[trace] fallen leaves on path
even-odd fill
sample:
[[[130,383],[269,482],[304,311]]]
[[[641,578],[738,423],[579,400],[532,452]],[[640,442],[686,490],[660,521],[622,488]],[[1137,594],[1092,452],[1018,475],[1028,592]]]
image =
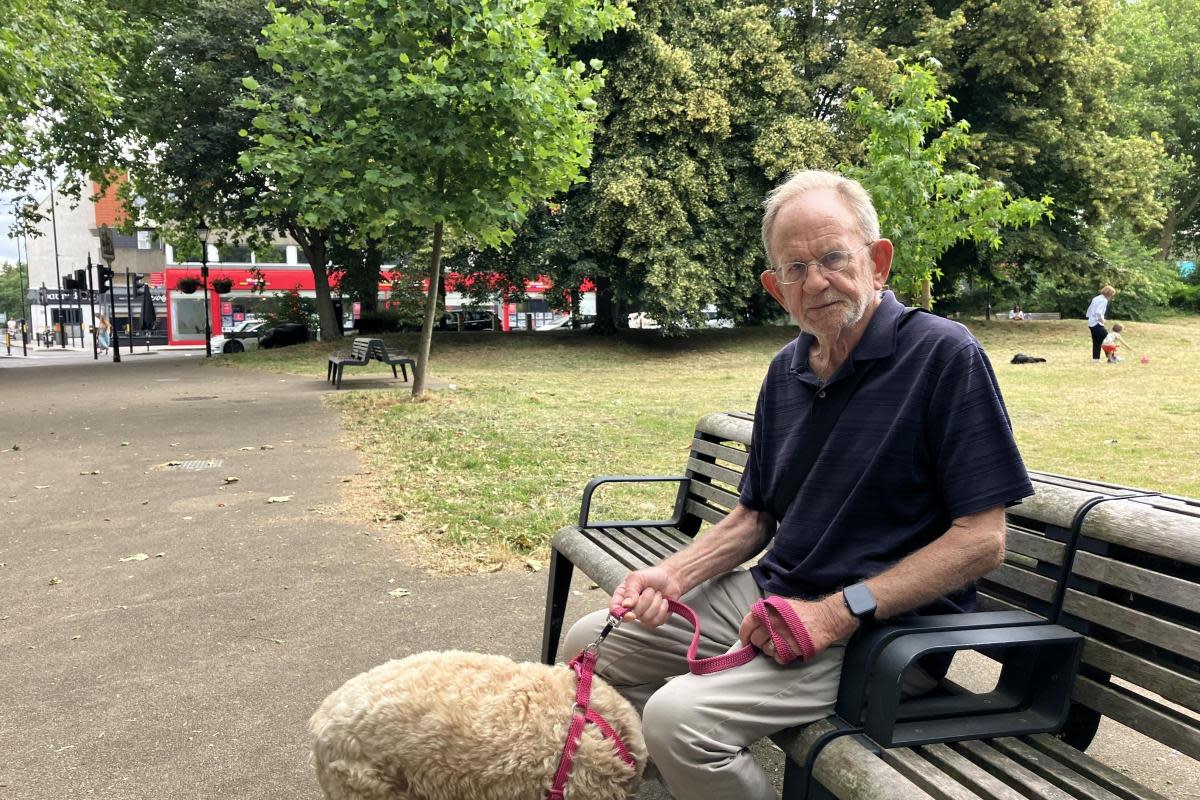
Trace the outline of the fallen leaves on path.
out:
[[[388,595],[392,597],[399,598],[406,597],[411,595],[410,591],[404,588],[396,588],[396,589],[389,591]]]

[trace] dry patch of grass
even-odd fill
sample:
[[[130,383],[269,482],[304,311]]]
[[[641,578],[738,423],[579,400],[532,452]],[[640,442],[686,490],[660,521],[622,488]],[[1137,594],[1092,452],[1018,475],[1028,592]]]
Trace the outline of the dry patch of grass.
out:
[[[783,328],[702,331],[687,339],[665,341],[642,331],[609,340],[582,334],[443,334],[435,338],[432,378],[446,387],[424,403],[411,403],[406,388],[352,391],[353,377],[327,401],[341,412],[349,440],[362,451],[366,472],[348,485],[348,507],[414,546],[428,566],[449,571],[489,570],[530,557],[542,560],[550,534],[575,518],[583,484],[598,474],[673,474],[682,469],[695,420],[711,411],[752,409],[768,361],[794,334]],[[1092,364],[1087,326],[1082,321],[1005,323],[968,322],[992,357],[1026,462],[1033,468],[1196,496],[1200,491],[1200,318],[1179,318],[1156,324],[1136,323],[1126,337],[1151,360],[1143,365],[1132,355],[1119,365]],[[228,364],[323,377],[329,347],[315,344],[220,359]],[[670,512],[671,487],[611,491],[593,510],[601,518],[659,517]],[[1012,365],[1007,362],[1018,351],[1048,358],[1046,364]],[[390,350],[414,352],[414,336],[388,337]],[[391,377],[387,367],[347,370],[347,376]]]

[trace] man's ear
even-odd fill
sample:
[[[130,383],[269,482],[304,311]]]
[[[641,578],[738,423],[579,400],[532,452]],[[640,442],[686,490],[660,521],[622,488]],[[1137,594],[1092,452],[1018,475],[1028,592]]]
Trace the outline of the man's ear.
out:
[[[889,239],[879,239],[869,248],[872,260],[874,288],[879,291],[886,285],[890,272],[894,251],[893,245]]]
[[[763,287],[785,310],[790,312],[784,300],[777,278],[777,273],[772,269],[767,269],[760,274],[760,280]]]

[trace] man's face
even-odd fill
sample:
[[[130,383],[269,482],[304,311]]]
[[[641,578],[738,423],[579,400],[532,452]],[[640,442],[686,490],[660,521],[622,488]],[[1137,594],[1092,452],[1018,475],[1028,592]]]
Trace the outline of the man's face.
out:
[[[866,241],[850,208],[835,190],[820,189],[806,192],[779,209],[770,238],[772,265],[776,267],[799,261],[809,263],[804,279],[793,284],[781,284],[773,271],[763,272],[763,285],[799,323],[801,328],[820,337],[834,337],[859,322],[884,285],[890,271],[892,247],[888,240],[882,239],[865,248]],[[840,250],[853,252],[849,264],[844,271],[828,274],[811,263],[831,252]]]

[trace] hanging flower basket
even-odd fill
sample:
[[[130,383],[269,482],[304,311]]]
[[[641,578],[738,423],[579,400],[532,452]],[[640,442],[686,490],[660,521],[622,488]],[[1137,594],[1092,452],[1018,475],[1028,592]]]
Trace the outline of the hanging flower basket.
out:
[[[185,294],[193,294],[200,288],[201,284],[199,280],[192,278],[182,278],[177,282],[176,289]]]
[[[218,294],[223,295],[230,293],[232,291],[233,281],[228,278],[216,278],[211,281],[211,286]]]

